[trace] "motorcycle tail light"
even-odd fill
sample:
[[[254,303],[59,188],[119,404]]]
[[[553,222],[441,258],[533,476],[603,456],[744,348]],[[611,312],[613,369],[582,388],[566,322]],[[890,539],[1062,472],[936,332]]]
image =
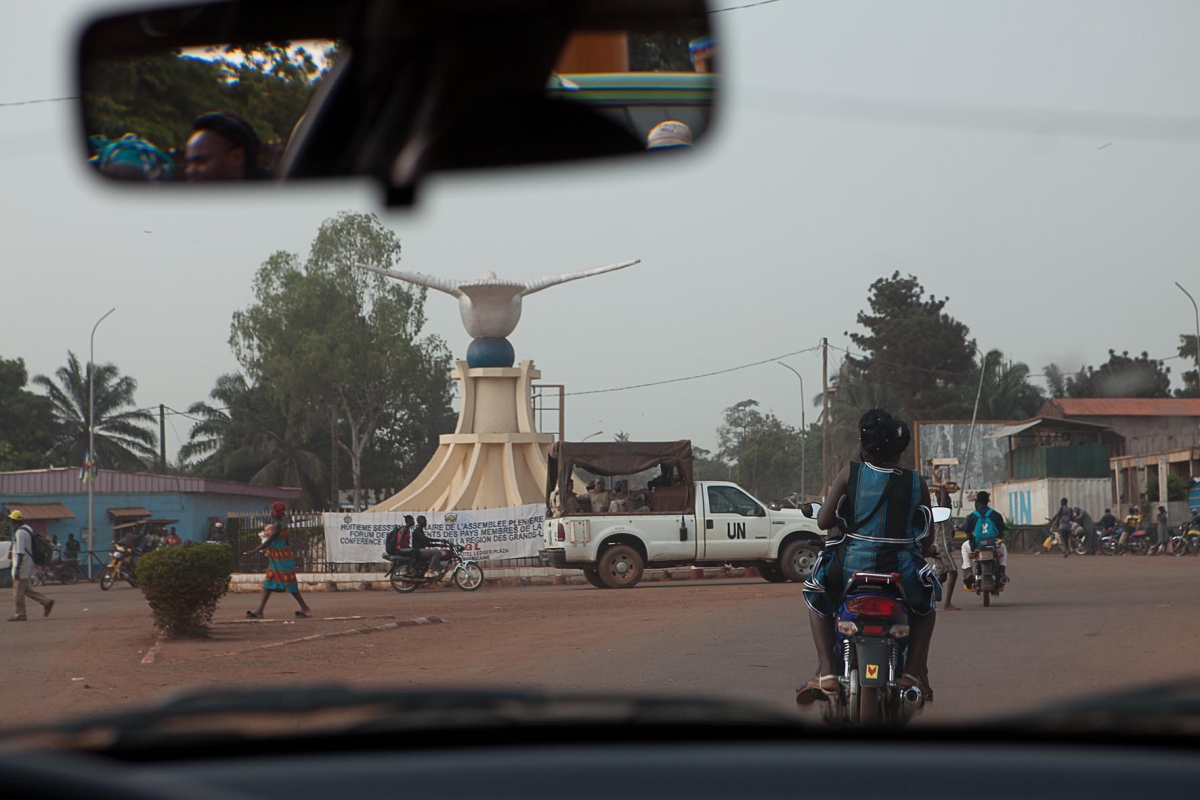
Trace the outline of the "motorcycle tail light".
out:
[[[881,625],[862,625],[862,633],[870,635],[882,635],[884,632],[884,626],[880,624]]]
[[[562,523],[558,523],[557,527],[556,538],[557,542],[564,542],[566,538],[565,528]]]
[[[905,638],[909,636],[909,625],[905,624],[896,624],[891,626],[890,632],[893,637],[898,638]]]
[[[857,615],[864,616],[890,617],[900,611],[900,606],[896,601],[888,597],[876,595],[865,595],[850,599],[846,603],[846,608]]]
[[[840,634],[853,636],[858,633],[858,626],[853,621],[846,621],[838,620],[837,627]]]

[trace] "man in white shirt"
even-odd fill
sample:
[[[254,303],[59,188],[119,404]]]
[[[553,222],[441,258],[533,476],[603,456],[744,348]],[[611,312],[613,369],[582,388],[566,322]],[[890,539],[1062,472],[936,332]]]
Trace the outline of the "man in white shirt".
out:
[[[24,522],[23,513],[17,508],[7,514],[15,529],[10,554],[16,612],[7,621],[23,621],[27,620],[26,607],[26,598],[31,599],[43,606],[44,617],[50,615],[55,602],[29,587],[29,581],[34,571],[33,546],[34,531]]]

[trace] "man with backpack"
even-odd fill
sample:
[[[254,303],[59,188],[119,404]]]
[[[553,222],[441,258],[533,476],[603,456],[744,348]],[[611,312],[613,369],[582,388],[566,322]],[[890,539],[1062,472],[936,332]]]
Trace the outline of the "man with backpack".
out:
[[[970,562],[970,555],[982,546],[995,546],[997,557],[999,561],[999,575],[1002,583],[1006,583],[1007,549],[1000,537],[1007,530],[1002,515],[998,512],[989,508],[990,496],[987,491],[981,491],[976,494],[975,504],[976,510],[966,517],[962,527],[968,538],[961,548],[963,562],[964,582],[968,590],[973,590],[974,580],[974,570]]]
[[[49,616],[56,602],[28,587],[35,566],[48,566],[52,559],[52,547],[48,541],[34,533],[31,527],[24,522],[24,516],[20,509],[13,509],[7,516],[15,527],[10,556],[15,604],[15,614],[8,621],[23,621],[27,620],[26,605],[26,597],[43,606],[43,616]]]
[[[404,557],[409,557],[413,556],[412,547],[412,530],[415,523],[412,515],[404,515],[404,525],[396,527],[388,533],[385,539],[385,550],[386,556],[391,557],[399,556]]]

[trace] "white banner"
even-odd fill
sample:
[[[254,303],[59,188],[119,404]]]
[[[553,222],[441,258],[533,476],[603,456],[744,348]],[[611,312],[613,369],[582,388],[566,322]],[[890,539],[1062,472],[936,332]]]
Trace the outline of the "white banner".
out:
[[[385,536],[393,529],[402,524],[405,513],[416,517],[423,514],[428,522],[426,530],[429,537],[451,540],[467,547],[466,556],[475,560],[498,560],[535,557],[542,545],[545,506],[539,504],[494,509],[442,512],[324,513],[327,560],[334,563],[377,563],[383,560]]]

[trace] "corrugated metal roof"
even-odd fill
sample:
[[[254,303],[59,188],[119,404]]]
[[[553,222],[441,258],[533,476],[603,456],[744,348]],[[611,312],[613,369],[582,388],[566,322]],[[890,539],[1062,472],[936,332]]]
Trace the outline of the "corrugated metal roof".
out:
[[[1075,432],[1107,432],[1112,430],[1106,426],[1061,418],[1039,416],[1030,420],[1002,427],[988,433],[984,438],[1006,438],[1018,435],[1023,432],[1035,427],[1045,427],[1053,430]]]
[[[150,517],[153,513],[143,507],[124,507],[122,508],[113,508],[107,509],[107,513],[114,518],[127,518]]]
[[[1017,424],[1004,426],[986,434],[984,438],[994,439],[1011,437],[1040,424],[1042,419],[1034,419],[1034,420]]]
[[[106,470],[100,469],[93,489],[97,494],[134,493],[172,493],[237,495],[282,500],[298,500],[301,494],[300,489],[262,486],[229,481]],[[64,467],[16,472],[0,472],[0,495],[47,495],[86,494],[88,485],[80,480],[78,467]]]
[[[58,503],[28,503],[6,502],[4,506],[10,510],[20,510],[26,520],[48,520],[73,519],[77,516],[63,505]]]
[[[1046,400],[1046,406],[1054,407],[1052,411],[1045,408],[1040,416],[1050,415],[1071,417],[1078,416],[1121,416],[1200,417],[1200,399],[1190,398],[1059,398]]]

